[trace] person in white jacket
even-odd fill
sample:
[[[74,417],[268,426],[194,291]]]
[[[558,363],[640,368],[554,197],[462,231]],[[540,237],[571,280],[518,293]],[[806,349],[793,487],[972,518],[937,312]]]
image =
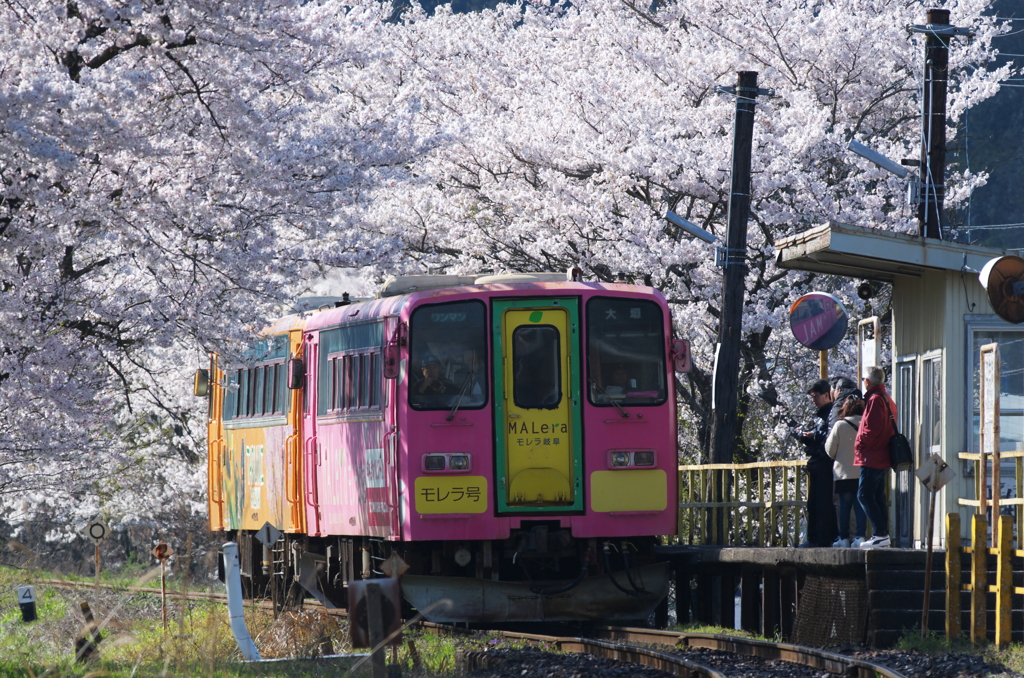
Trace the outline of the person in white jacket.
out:
[[[839,497],[839,536],[832,546],[839,548],[858,548],[864,540],[866,525],[866,515],[857,498],[860,467],[854,465],[854,444],[865,404],[858,394],[851,394],[839,404],[839,418],[829,433],[825,444],[826,452],[836,462],[833,466],[834,488]],[[850,541],[850,516],[851,508],[854,512],[856,525],[854,539]]]

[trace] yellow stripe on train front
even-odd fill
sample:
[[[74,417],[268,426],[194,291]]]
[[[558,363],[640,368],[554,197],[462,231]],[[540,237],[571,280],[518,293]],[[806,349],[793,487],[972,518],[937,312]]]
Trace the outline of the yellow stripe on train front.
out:
[[[591,473],[591,510],[595,512],[614,512],[659,511],[665,510],[667,506],[667,476],[664,470],[651,469],[647,470],[599,471]]]
[[[485,512],[488,508],[488,491],[487,478],[483,476],[439,476],[423,476],[415,479],[415,503],[417,512],[421,514],[456,514],[463,513],[472,514]]]

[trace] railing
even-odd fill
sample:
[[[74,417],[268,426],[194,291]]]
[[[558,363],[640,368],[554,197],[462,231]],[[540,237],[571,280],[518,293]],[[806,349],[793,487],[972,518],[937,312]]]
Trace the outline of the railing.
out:
[[[1024,499],[1021,491],[1024,487],[1024,449],[1015,451],[1001,451],[997,458],[994,454],[985,454],[983,463],[981,453],[961,453],[957,456],[962,460],[972,462],[974,466],[975,492],[975,499],[958,498],[959,505],[974,508],[974,514],[983,514],[982,517],[988,519],[990,509],[995,513],[1001,513],[1003,507],[1013,507],[1018,547],[1021,543],[1019,535],[1024,535]],[[1001,488],[1001,481],[1004,476],[1002,472],[1002,461],[1013,459],[1015,484],[1012,497],[1001,497],[1001,490],[994,492],[989,496],[990,489],[995,488]],[[989,467],[993,468],[990,476]],[[988,479],[991,478],[991,488]],[[983,503],[981,497],[986,498]]]
[[[1015,560],[1024,556],[1024,551],[1012,548],[1013,522],[1011,516],[1001,515],[997,524],[993,526],[994,537],[992,546],[988,545],[988,525],[983,515],[976,513],[971,516],[971,547],[961,547],[960,518],[959,513],[949,513],[946,519],[946,636],[951,639],[959,637],[961,633],[961,592],[969,592],[970,640],[977,645],[988,640],[987,622],[989,594],[994,593],[994,639],[997,645],[1004,646],[1011,641],[1011,628],[1012,596],[1024,594],[1024,587],[1014,586],[1013,575]],[[970,571],[969,583],[963,583],[964,560]],[[989,556],[995,556],[995,573],[989,570]],[[987,582],[994,579],[994,585]]]
[[[806,503],[806,460],[679,466],[679,538],[681,543],[737,546],[798,546],[802,511]]]

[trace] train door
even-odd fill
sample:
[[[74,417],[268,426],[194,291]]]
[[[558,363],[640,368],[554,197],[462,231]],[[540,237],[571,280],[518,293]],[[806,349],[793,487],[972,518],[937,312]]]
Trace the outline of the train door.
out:
[[[374,367],[371,374],[375,389],[379,389],[384,417],[384,433],[382,442],[384,466],[384,475],[390,519],[390,535],[396,540],[400,536],[402,510],[399,503],[402,501],[398,477],[398,462],[399,444],[398,415],[396,391],[397,380],[383,378],[383,355],[379,353],[374,356]],[[396,316],[385,320],[383,335],[385,339],[398,334],[400,321]]]
[[[210,529],[216,531],[228,530],[231,526],[226,514],[224,502],[225,436],[223,419],[225,390],[223,385],[226,379],[226,374],[218,368],[215,358],[211,355],[209,390],[208,447],[208,488]]]
[[[496,301],[493,309],[495,372],[495,415],[497,435],[498,510],[502,512],[533,513],[576,511],[583,510],[581,416],[580,408],[579,317],[578,300],[545,298]]]
[[[286,409],[287,423],[290,433],[285,442],[285,481],[287,510],[284,528],[286,532],[300,533],[305,531],[305,503],[303,499],[304,485],[302,477],[303,462],[302,457],[304,404],[303,399],[303,388],[285,390],[288,405]],[[303,354],[303,330],[290,330],[289,341],[290,354],[292,358],[301,358]],[[290,379],[290,364],[286,361],[283,378]]]
[[[316,428],[318,400],[317,391],[318,385],[316,377],[318,352],[318,343],[314,335],[307,335],[305,353],[305,382],[304,386],[305,402],[303,425],[303,472],[307,535],[315,536],[320,534],[320,523],[318,493],[318,474],[321,458]]]

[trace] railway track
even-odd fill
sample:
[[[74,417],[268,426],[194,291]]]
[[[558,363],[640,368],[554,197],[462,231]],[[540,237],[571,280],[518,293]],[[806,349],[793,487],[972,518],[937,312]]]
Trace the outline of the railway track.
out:
[[[584,653],[617,661],[630,662],[650,667],[676,675],[691,678],[726,678],[731,673],[705,663],[695,661],[681,654],[652,646],[675,648],[700,648],[771,661],[782,661],[851,678],[905,678],[902,674],[888,667],[871,662],[813,648],[716,634],[700,634],[625,627],[598,627],[591,632],[594,637],[561,637],[509,632],[499,632],[503,637],[556,647],[565,652]],[[494,668],[488,652],[466,652],[464,662],[467,670]],[[788,671],[778,675],[791,675]]]
[[[555,648],[567,653],[582,653],[621,662],[630,662],[688,678],[727,678],[732,672],[685,656],[680,651],[700,649],[769,661],[781,661],[852,678],[905,678],[903,674],[883,665],[860,659],[808,647],[715,634],[701,634],[628,627],[603,626],[592,628],[588,637],[566,637],[505,631],[490,631],[502,638]],[[467,671],[496,668],[499,660],[490,651],[467,651],[462,654],[462,666]],[[422,621],[415,625],[430,633],[460,635],[477,632],[445,624],[438,624]],[[226,595],[218,593],[167,591],[168,597],[226,602]],[[37,584],[79,590],[96,589],[95,583],[42,579]],[[159,595],[160,589],[102,584],[100,588],[107,591]],[[345,610],[328,610],[332,616],[347,617]],[[270,602],[253,601],[256,605],[270,607]]]
[[[208,592],[196,591],[183,592],[175,590],[166,590],[167,598],[184,598],[196,600],[206,600],[226,602],[226,595]],[[38,585],[46,585],[68,589],[81,590],[96,589],[98,584],[87,582],[83,582],[53,579],[37,579],[33,582]],[[158,588],[148,587],[139,587],[104,584],[99,584],[98,587],[103,590],[117,592],[142,593],[160,595],[162,591]]]

